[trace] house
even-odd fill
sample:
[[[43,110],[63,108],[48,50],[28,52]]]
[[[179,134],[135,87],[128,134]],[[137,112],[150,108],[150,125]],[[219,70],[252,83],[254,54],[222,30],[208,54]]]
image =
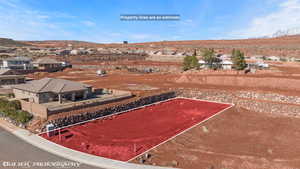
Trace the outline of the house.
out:
[[[72,64],[66,61],[62,61],[64,62],[61,62],[61,66],[65,68],[72,68]]]
[[[70,51],[70,55],[78,55],[80,51],[76,49],[74,49]]]
[[[263,55],[253,55],[255,56],[251,56],[250,59],[251,60],[255,60],[253,61],[258,60],[262,61],[264,57]]]
[[[233,62],[228,60],[223,60],[221,63],[222,68],[226,70],[228,70],[232,69]]]
[[[21,75],[17,72],[15,70],[7,69],[0,69],[0,85],[13,85],[23,83],[25,83],[25,76]]]
[[[31,102],[39,104],[51,102],[57,102],[62,103],[64,102],[80,100],[89,98],[92,92],[92,87],[89,85],[62,79],[47,78],[43,78],[43,79],[31,81],[25,84],[16,85],[11,88],[13,88],[13,92],[15,95],[16,99],[25,99]]]
[[[70,55],[70,51],[72,50],[66,49],[61,51],[60,51],[58,55],[61,56],[66,56]]]
[[[1,68],[4,69],[24,69],[22,70],[32,69],[33,67],[31,63],[32,60],[30,58],[24,57],[11,57],[13,58],[9,58],[2,60],[2,63]]]
[[[46,58],[40,58],[35,61],[32,63],[34,67],[35,67],[41,70],[53,69],[60,68],[62,67],[62,63],[54,59],[49,58],[45,57]]]
[[[257,62],[256,65],[260,68],[269,68],[269,64],[262,62]]]
[[[205,61],[203,60],[199,60],[198,63],[200,66],[200,68],[205,68],[207,65]]]
[[[78,82],[71,81],[62,79],[48,78],[42,78],[44,79],[30,81],[24,84],[15,85],[11,86],[16,99],[20,101],[22,110],[27,111],[36,116],[46,119],[50,116],[56,114],[68,112],[92,106],[105,104],[109,103],[123,99],[131,98],[132,96],[131,92],[115,90],[107,90],[108,92],[103,89],[92,89],[92,86]]]
[[[217,55],[218,58],[222,60],[227,60],[231,59],[231,55],[227,54],[221,54]]]
[[[16,48],[2,47],[0,47],[0,48],[0,53],[13,53],[18,49]]]
[[[269,60],[274,61],[280,61],[280,58],[276,56],[270,56],[266,58]]]

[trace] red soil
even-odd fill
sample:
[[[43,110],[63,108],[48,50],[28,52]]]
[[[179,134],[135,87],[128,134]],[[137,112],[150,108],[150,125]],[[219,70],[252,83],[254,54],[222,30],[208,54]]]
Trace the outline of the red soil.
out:
[[[61,142],[58,135],[49,138],[46,134],[42,134],[41,136],[51,141],[69,148],[79,151],[116,160],[127,161],[161,143],[208,118],[225,109],[232,105],[185,99],[180,98],[153,105],[104,119],[97,120],[83,124],[70,127],[61,130]]]

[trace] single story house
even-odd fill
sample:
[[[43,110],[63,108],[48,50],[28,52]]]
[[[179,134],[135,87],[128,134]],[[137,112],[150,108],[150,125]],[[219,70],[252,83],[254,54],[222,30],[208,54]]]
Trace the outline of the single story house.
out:
[[[13,85],[23,83],[25,83],[25,76],[21,75],[17,72],[15,70],[7,69],[0,69],[0,85]]]
[[[44,58],[40,58],[36,60],[33,62],[33,66],[41,70],[53,69],[62,67],[62,62],[60,62],[54,59],[45,57]]]
[[[11,88],[13,88],[13,92],[15,95],[16,99],[24,99],[29,101],[35,103],[39,104],[51,102],[57,102],[62,103],[65,101],[73,101],[86,99],[90,97],[92,92],[92,86],[88,85],[82,83],[70,81],[69,80],[50,78],[43,78],[43,79],[31,81],[25,84],[16,85]]]

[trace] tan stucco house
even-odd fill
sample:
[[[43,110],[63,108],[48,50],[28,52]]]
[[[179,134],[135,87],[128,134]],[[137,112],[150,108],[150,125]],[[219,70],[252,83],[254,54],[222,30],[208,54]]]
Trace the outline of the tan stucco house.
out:
[[[40,70],[42,70],[53,69],[62,67],[62,63],[54,59],[46,57],[42,58],[40,58],[36,60],[32,63],[34,67]]]
[[[92,87],[89,85],[77,82],[69,81],[69,80],[50,78],[42,78],[44,79],[36,80],[32,81],[25,84],[22,84],[13,86],[13,91],[16,98],[17,99],[25,99],[29,101],[30,102],[39,104],[51,102],[57,102],[61,103],[69,101],[73,101],[86,99],[90,97],[92,92]]]

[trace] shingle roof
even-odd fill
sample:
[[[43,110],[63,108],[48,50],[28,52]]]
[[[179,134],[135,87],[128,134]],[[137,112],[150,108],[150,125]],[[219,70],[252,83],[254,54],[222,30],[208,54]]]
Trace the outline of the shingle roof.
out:
[[[4,75],[11,70],[9,69],[0,69],[0,75]]]
[[[62,79],[46,78],[42,78],[44,79],[36,80],[32,81],[25,84],[12,86],[14,87],[12,88],[28,91],[35,93],[42,93],[46,92],[61,93],[75,91],[83,90],[92,86],[85,84]]]
[[[9,60],[12,61],[10,60],[17,61],[31,61],[32,59],[27,57],[20,56],[16,57],[11,57],[3,60]]]
[[[33,63],[42,64],[57,64],[62,63],[57,61],[57,60],[49,58],[45,57],[47,58],[40,58],[34,61]]]
[[[13,70],[9,69],[0,69],[0,75],[19,75],[21,74]]]

